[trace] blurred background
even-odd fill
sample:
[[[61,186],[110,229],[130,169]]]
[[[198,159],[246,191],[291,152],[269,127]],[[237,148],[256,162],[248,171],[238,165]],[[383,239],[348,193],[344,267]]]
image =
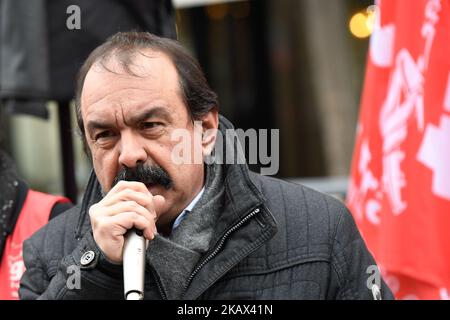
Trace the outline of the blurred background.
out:
[[[370,12],[366,9],[374,2],[367,0],[264,0],[242,1],[175,0],[158,2],[169,13],[168,20],[176,24],[177,37],[199,60],[213,89],[218,93],[221,104],[221,113],[231,120],[238,129],[280,129],[279,177],[302,182],[315,188],[344,197],[353,151],[356,126],[370,32]],[[91,168],[76,132],[76,122],[74,108],[70,100],[60,99],[55,95],[43,100],[47,114],[31,115],[8,105],[8,101],[2,98],[0,144],[14,159],[23,178],[35,189],[55,194],[63,194],[79,202]],[[116,23],[111,29],[118,31],[128,28],[120,19],[114,16],[115,10],[105,10],[100,14],[92,15],[85,1],[46,1],[53,4],[53,12],[45,17],[50,25],[65,24],[71,13],[65,10],[70,4],[77,4],[81,10],[80,29],[68,30],[59,41],[69,53],[77,52],[77,57],[63,64],[78,69],[90,50],[81,51],[70,37],[78,32],[83,32],[85,25],[101,27],[104,19],[110,17]],[[126,9],[131,1],[95,1],[104,5],[109,2]],[[29,19],[44,19],[28,7],[26,13]],[[5,18],[8,1],[2,0],[0,17]],[[8,35],[5,28],[1,32],[3,42]],[[105,40],[97,34],[96,45]],[[52,58],[52,45],[48,53]],[[253,165],[252,169],[258,170],[258,165]],[[4,18],[0,25],[4,26]]]

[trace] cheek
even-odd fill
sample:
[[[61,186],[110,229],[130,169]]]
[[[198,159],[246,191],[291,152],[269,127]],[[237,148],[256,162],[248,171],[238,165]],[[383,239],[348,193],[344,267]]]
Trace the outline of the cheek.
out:
[[[201,154],[196,156],[199,158],[195,160],[194,155],[194,149],[200,149],[201,152],[201,134],[198,138],[200,140],[196,141],[191,140],[191,143],[186,151],[191,154],[191,163],[185,163],[181,164],[173,159],[177,159],[177,154],[173,154],[180,150],[179,145],[180,145],[180,141],[171,140],[170,135],[168,135],[167,139],[161,140],[151,148],[151,152],[148,150],[153,160],[167,171],[173,181],[175,186],[175,190],[184,190],[189,187],[198,183],[197,179],[202,179],[203,173],[203,163]],[[194,145],[199,145],[200,148],[194,148]],[[190,132],[189,133],[192,137],[194,133]]]
[[[203,165],[196,164],[192,164],[188,165],[182,164],[184,165],[177,165],[174,169],[175,174],[173,177],[175,184],[179,189],[186,190],[190,190],[198,185],[203,179]]]
[[[117,173],[117,161],[114,159],[118,158],[111,152],[95,152],[95,150],[92,154],[92,158],[94,170],[99,181],[104,191],[108,191],[111,189],[111,185]]]
[[[148,148],[147,152],[150,156],[157,164],[161,166],[170,174],[176,174],[179,166],[173,161],[172,154],[175,147],[177,143],[170,139],[168,134],[163,141],[162,139]]]
[[[179,129],[179,131],[175,131],[171,132],[171,141],[167,145],[171,152],[166,156],[171,159],[174,164],[183,166],[184,167],[191,165],[199,164],[203,164],[203,155],[202,132],[201,127],[193,130],[192,128],[184,129],[186,128]]]

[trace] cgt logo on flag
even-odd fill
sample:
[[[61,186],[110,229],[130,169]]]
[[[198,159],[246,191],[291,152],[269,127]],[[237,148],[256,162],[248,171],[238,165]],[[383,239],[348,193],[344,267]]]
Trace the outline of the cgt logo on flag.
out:
[[[450,222],[450,9],[450,1],[444,0],[386,1],[377,1],[376,26],[370,42],[364,89],[359,120],[347,202],[364,237],[377,262],[382,266],[382,273],[397,298],[416,299],[446,299],[450,286],[450,233],[446,230]]]

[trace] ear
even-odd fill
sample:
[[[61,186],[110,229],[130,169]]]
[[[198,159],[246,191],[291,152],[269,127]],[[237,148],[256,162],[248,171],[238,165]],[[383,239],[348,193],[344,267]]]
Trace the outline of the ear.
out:
[[[215,107],[209,111],[202,119],[202,151],[203,157],[211,154],[215,144],[218,127],[219,120],[218,119],[218,109],[219,108]]]

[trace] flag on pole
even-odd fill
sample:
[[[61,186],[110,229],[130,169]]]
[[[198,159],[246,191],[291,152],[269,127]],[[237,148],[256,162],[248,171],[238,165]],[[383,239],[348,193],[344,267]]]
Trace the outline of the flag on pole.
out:
[[[382,0],[375,3],[375,26],[370,41],[365,81],[361,104],[347,203],[369,248],[380,266],[383,276],[398,299],[450,299],[450,0]]]

